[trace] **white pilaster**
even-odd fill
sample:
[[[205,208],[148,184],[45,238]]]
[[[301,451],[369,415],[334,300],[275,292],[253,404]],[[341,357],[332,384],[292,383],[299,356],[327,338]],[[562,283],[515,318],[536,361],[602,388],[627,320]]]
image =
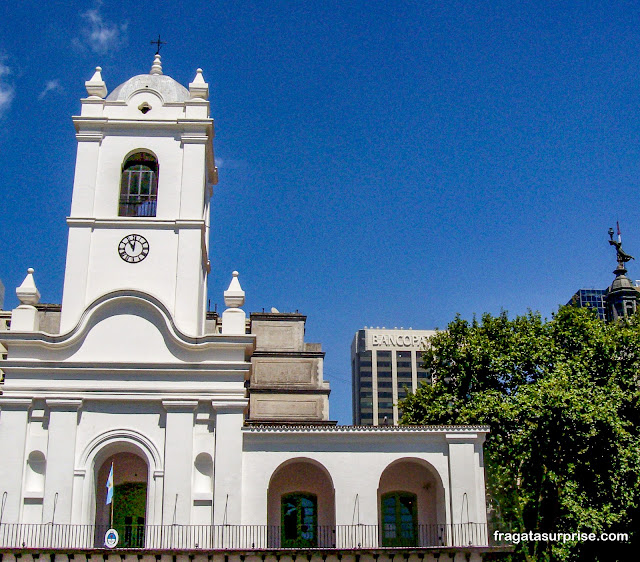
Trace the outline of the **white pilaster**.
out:
[[[480,478],[480,458],[477,453],[482,447],[483,437],[476,434],[456,434],[450,433],[446,435],[449,452],[449,467],[451,523],[486,523],[486,507],[484,501],[484,489],[480,494],[479,487],[484,486],[484,478]]]
[[[48,456],[46,467],[45,489],[43,505],[43,518],[44,522],[65,523],[71,523],[75,460],[76,436],[78,420],[78,412],[82,404],[82,400],[76,399],[65,400],[52,399],[46,401],[49,411],[49,424],[48,433],[49,437]]]
[[[190,523],[191,507],[191,496],[194,413],[198,402],[194,400],[163,400],[162,404],[166,411],[165,442],[165,464],[164,481],[163,524],[168,525],[176,523],[186,525]]]
[[[4,503],[3,523],[16,523],[20,522],[22,479],[24,471],[26,435],[27,431],[28,411],[31,404],[31,399],[4,399],[0,398],[0,451],[2,455],[2,462],[0,462],[0,507]]]
[[[218,404],[215,400],[212,404],[215,411],[215,442],[214,475],[214,524],[230,524],[235,525],[241,523],[242,480],[242,428],[244,420],[244,415],[243,411],[245,404],[237,405]]]

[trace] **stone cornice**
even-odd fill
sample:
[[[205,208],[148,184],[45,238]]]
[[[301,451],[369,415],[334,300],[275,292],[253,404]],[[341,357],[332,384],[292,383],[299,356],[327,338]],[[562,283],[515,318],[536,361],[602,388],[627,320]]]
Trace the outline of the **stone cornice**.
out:
[[[272,394],[276,395],[287,394],[301,394],[324,395],[329,395],[331,391],[330,389],[311,385],[299,385],[293,386],[292,384],[279,386],[272,384],[270,385],[266,386],[253,385],[248,388],[249,392],[255,394]]]
[[[189,413],[194,412],[198,405],[198,400],[187,400],[183,399],[179,400],[175,399],[162,399],[162,405],[167,412],[182,413]]]
[[[151,129],[161,129],[187,130],[191,131],[196,130],[204,130],[208,133],[212,132],[213,124],[213,118],[203,118],[199,119],[191,118],[172,118],[164,120],[146,120],[142,121],[133,119],[107,117],[73,116],[72,119],[78,133],[81,134],[84,129],[89,129],[92,131],[101,131],[108,128],[128,127],[139,129],[143,124],[145,132]]]
[[[66,218],[68,226],[94,228],[96,227],[105,228],[111,227],[116,228],[130,228],[151,227],[155,229],[169,230],[180,229],[198,229],[202,231],[206,230],[206,224],[204,220],[196,219],[188,219],[168,220],[145,217],[138,217],[134,218],[130,217],[97,218],[89,217],[70,217]]]
[[[306,315],[299,313],[294,313],[280,312],[276,313],[260,312],[252,312],[250,315],[251,320],[268,321],[272,322],[291,321],[306,321],[307,317]]]
[[[55,370],[58,374],[75,372],[80,371],[84,372],[99,373],[103,371],[121,374],[156,374],[160,372],[170,372],[172,376],[183,374],[187,375],[195,373],[208,374],[220,373],[225,374],[233,373],[244,374],[250,370],[250,364],[246,362],[231,362],[191,363],[179,362],[173,363],[145,362],[89,361],[41,361],[9,359],[2,362],[3,368],[9,369],[13,372],[24,370],[31,372],[43,371],[48,372]],[[40,331],[34,334],[42,334]]]
[[[188,133],[183,133],[180,138],[182,144],[205,144],[210,140],[206,134],[194,134],[190,132]]]
[[[257,358],[325,358],[325,351],[278,351],[258,350],[253,353],[252,357]]]
[[[51,410],[60,411],[76,411],[82,407],[83,400],[80,398],[47,398],[46,403],[47,407]]]
[[[483,434],[491,432],[489,426],[443,425],[390,426],[357,426],[349,425],[345,426],[341,425],[332,426],[314,425],[311,424],[307,425],[253,425],[243,427],[243,431],[254,433],[322,433],[327,432],[350,433],[445,433],[473,434],[478,433]]]
[[[217,397],[211,400],[211,405],[216,414],[233,413],[237,413],[244,410],[248,404],[248,398],[232,397]]]
[[[28,409],[33,401],[27,395],[37,393],[39,399],[58,401],[97,402],[106,401],[110,402],[153,403],[160,404],[164,401],[220,401],[231,404],[241,403],[246,405],[247,400],[239,389],[231,390],[223,390],[217,389],[204,392],[202,388],[197,388],[190,392],[180,391],[173,394],[166,390],[159,390],[155,393],[146,389],[138,389],[122,391],[93,391],[85,389],[76,390],[62,389],[27,391],[11,391],[0,398],[0,409]]]
[[[79,142],[101,142],[105,135],[101,132],[78,132],[76,135],[76,140]]]
[[[27,396],[18,398],[8,398],[10,397],[0,395],[0,409],[4,409],[6,410],[13,409],[17,409],[21,410],[26,409],[30,407],[32,403],[32,398]]]

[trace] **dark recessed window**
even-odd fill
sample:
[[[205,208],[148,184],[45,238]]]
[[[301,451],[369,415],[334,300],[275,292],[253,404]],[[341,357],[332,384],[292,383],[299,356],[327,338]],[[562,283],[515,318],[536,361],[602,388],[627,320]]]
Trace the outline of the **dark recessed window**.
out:
[[[389,547],[409,547],[417,545],[417,498],[415,494],[404,492],[393,492],[382,496],[381,506],[382,532],[382,545]]]
[[[119,208],[118,216],[139,217],[156,217],[158,182],[158,163],[156,158],[148,152],[141,151],[128,156],[122,168]]]
[[[295,493],[282,496],[281,505],[281,519],[282,525],[281,530],[282,548],[313,548],[317,546],[317,499],[315,495],[304,493]]]

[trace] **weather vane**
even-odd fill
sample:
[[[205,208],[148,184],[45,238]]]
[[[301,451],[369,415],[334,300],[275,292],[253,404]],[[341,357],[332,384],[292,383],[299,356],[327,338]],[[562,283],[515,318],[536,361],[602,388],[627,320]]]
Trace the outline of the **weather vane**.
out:
[[[150,44],[155,45],[157,45],[157,49],[155,54],[158,55],[160,52],[161,46],[166,44],[166,42],[161,41],[161,39],[160,35],[158,35],[158,39],[155,41],[151,41]]]
[[[635,258],[622,250],[621,233],[618,221],[616,224],[617,228],[617,240],[614,240],[614,232],[613,228],[609,228],[608,233],[610,238],[609,243],[610,245],[615,246],[617,254],[617,260],[620,268],[624,269],[624,263],[625,263]]]

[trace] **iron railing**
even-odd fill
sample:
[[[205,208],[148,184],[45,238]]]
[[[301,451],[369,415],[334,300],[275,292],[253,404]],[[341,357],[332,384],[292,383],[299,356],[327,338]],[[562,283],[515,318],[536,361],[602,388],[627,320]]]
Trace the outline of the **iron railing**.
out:
[[[197,549],[215,550],[316,549],[338,549],[342,550],[384,548],[419,548],[444,547],[489,546],[491,538],[486,524],[465,523],[403,526],[395,525],[343,525],[310,527],[306,526],[293,530],[285,527],[264,525],[125,525],[120,528],[116,527],[120,537],[117,547],[154,550]],[[0,528],[0,548],[36,548],[69,549],[103,548],[108,526],[63,524],[23,524],[1,523]]]
[[[120,199],[118,216],[137,217],[156,217],[157,202],[153,196],[143,196]]]

